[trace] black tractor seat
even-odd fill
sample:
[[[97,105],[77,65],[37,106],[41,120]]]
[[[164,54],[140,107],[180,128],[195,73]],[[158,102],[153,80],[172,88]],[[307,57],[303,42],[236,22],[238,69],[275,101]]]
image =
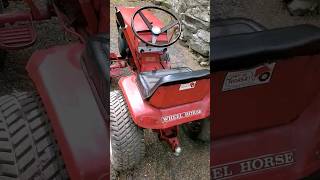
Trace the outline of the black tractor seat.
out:
[[[94,63],[96,64],[94,65],[98,68],[97,69],[105,79],[109,79],[109,60],[108,62],[109,57],[108,56],[109,52],[109,47],[108,43],[109,39],[109,35],[105,34],[99,34],[89,38],[86,44],[86,52],[93,64]]]
[[[156,91],[158,87],[178,83],[184,83],[192,81],[203,78],[210,75],[210,71],[208,70],[201,70],[193,71],[189,68],[185,67],[180,67],[182,68],[169,69],[157,70],[155,71],[143,72],[139,74],[137,80],[140,91],[144,99],[146,99],[152,96],[152,94]]]
[[[109,58],[109,35],[104,33],[102,34],[95,35],[89,38],[86,43],[86,48],[82,58],[82,63],[84,71],[87,77],[95,95],[98,101],[103,105],[105,109],[108,109],[109,105],[107,100],[106,102],[106,98],[109,97],[109,79],[110,75]]]
[[[267,62],[297,56],[311,55],[320,53],[320,30],[318,27],[310,25],[297,25],[297,26],[275,29],[243,34],[239,34],[227,36],[212,38],[211,41],[214,44],[211,47],[211,52],[213,52],[213,56],[211,56],[211,67],[213,71],[218,71],[231,70],[248,67]]]
[[[252,20],[244,18],[227,18],[229,19],[224,19],[212,20],[213,23],[211,23],[212,29],[214,29],[213,32],[213,37],[219,37],[232,35],[237,34],[249,33],[266,30],[266,28],[260,24]]]

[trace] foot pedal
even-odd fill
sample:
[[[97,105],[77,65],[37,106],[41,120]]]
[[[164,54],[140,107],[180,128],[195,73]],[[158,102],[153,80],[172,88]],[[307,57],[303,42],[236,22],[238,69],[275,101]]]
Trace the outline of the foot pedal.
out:
[[[30,13],[7,13],[5,14],[0,14],[0,48],[3,49],[13,50],[18,49],[25,48],[30,46],[33,45],[36,39],[36,33],[35,29],[33,25],[32,17]]]

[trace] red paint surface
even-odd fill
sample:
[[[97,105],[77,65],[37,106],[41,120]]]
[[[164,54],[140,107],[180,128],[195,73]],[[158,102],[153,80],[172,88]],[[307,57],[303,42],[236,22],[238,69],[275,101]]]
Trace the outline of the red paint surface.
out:
[[[149,103],[155,107],[160,108],[165,108],[177,106],[194,102],[200,101],[204,98],[209,94],[210,94],[210,83],[209,79],[203,79],[201,80],[197,80],[194,88],[183,90],[179,90],[181,85],[182,84],[177,84],[165,86],[162,86],[157,89],[152,96],[149,101]]]
[[[213,92],[213,125],[211,129],[212,140],[211,147],[211,168],[225,164],[261,156],[268,154],[275,154],[286,151],[294,151],[295,157],[295,163],[289,166],[257,171],[231,179],[258,179],[265,180],[272,179],[276,180],[289,179],[298,179],[309,175],[320,169],[320,158],[316,155],[320,148],[319,143],[320,133],[320,56],[315,56],[297,57],[289,60],[277,61],[273,73],[270,83],[224,92],[221,91],[226,72],[220,72],[213,74],[212,78]]]
[[[210,106],[208,106],[210,103],[210,94],[208,93],[202,100],[169,108],[162,108],[162,109],[154,107],[147,101],[143,99],[138,88],[136,80],[136,75],[131,75],[131,76],[120,78],[119,85],[125,97],[132,118],[137,125],[144,128],[155,129],[162,129],[171,127],[182,124],[188,122],[206,118],[210,115]],[[161,117],[190,111],[199,109],[202,113],[201,114],[181,119],[172,121],[165,122],[161,120]]]
[[[298,57],[289,60],[279,61],[275,66],[270,83],[259,85],[222,92],[223,85],[226,74],[226,72],[219,72],[214,74],[214,95],[215,101],[214,112],[215,125],[216,129],[214,135],[217,138],[235,134],[244,133],[283,124],[289,123],[296,119],[312,101],[320,90],[320,77],[319,73],[320,61],[318,60],[319,56],[314,58],[306,57]],[[237,124],[236,126],[232,126],[232,124]]]
[[[27,70],[37,89],[41,97],[51,124],[65,163],[68,173],[72,179],[78,180],[107,179],[109,178],[109,143],[107,143],[109,138],[109,127],[105,126],[105,122],[88,82],[82,70],[80,62],[80,58],[84,48],[83,44],[69,44],[71,45],[55,47],[45,50],[36,51],[32,56],[27,66]]]
[[[160,57],[163,53],[162,52],[152,53],[141,53],[138,51],[138,47],[141,41],[135,36],[132,30],[131,24],[132,16],[140,7],[136,7],[132,8],[128,7],[118,7],[118,8],[122,15],[124,19],[126,26],[123,32],[126,39],[128,43],[128,46],[133,56],[133,61],[136,67],[138,72],[148,71],[158,69],[170,68],[170,65],[166,63],[165,64],[160,61]],[[135,28],[136,30],[144,40],[149,41],[152,39],[152,32],[147,32],[148,28],[139,15],[137,15],[135,19]],[[163,23],[155,16],[148,10],[143,11],[144,14],[150,22],[153,22],[153,24],[163,28]],[[157,41],[162,41],[167,42],[167,33],[165,32],[158,36]]]

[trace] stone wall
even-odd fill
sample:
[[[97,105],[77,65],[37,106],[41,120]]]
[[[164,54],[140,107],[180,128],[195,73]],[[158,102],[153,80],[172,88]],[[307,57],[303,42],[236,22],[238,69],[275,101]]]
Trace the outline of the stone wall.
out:
[[[174,11],[178,15],[179,15],[182,22],[183,28],[183,32],[181,38],[185,45],[186,45],[196,53],[196,60],[201,64],[199,65],[205,66],[209,65],[209,61],[210,37],[210,0],[155,0],[155,4],[165,6]]]
[[[284,0],[287,1],[287,5],[289,12],[293,15],[298,16],[311,15],[315,15],[319,14],[320,8],[320,0]]]

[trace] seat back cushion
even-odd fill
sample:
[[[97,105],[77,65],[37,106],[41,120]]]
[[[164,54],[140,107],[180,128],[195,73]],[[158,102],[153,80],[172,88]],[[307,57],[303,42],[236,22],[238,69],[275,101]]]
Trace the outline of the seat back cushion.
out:
[[[109,36],[106,34],[101,34],[91,37],[87,42],[85,51],[83,55],[82,62],[86,75],[97,99],[103,106],[107,111],[109,108],[109,104],[106,98],[108,98],[110,93],[110,83],[109,78],[110,74],[109,59],[109,44],[108,46]]]
[[[139,73],[137,82],[141,93],[144,99],[148,100],[152,105],[158,108],[166,108],[188,103],[198,101],[204,98],[209,92],[210,85],[209,76],[210,72],[207,70],[203,70],[193,71],[188,68],[180,68],[176,69],[166,69],[154,71],[146,72]]]
[[[233,35],[215,38],[211,38],[212,43],[211,50],[212,54],[211,59],[211,70],[215,72],[249,67],[255,65],[276,60],[276,61],[285,59],[289,60],[293,57],[316,54],[320,52],[320,28],[310,25],[299,25],[295,26],[275,29],[243,34]]]

